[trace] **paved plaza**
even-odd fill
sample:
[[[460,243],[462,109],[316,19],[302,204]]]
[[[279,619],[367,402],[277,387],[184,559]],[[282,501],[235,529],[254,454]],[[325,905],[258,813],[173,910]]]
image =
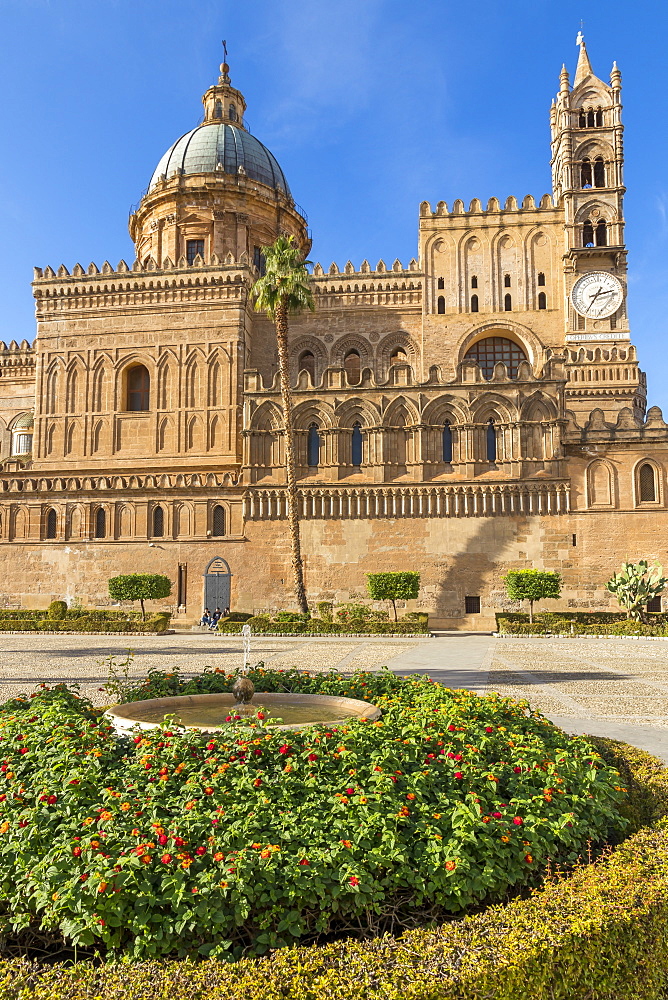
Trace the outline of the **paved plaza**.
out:
[[[618,638],[497,639],[489,635],[457,633],[431,638],[350,637],[314,639],[257,637],[252,643],[252,663],[262,660],[271,667],[351,671],[386,666],[399,673],[426,672],[446,686],[468,688],[482,694],[492,691],[527,700],[568,732],[611,736],[645,748],[668,762],[668,641]],[[0,635],[0,698],[34,690],[42,682],[75,684],[98,705],[108,703],[108,696],[100,689],[109,677],[107,657],[125,658],[129,646],[135,651],[130,675],[144,677],[149,669],[179,670],[185,676],[201,671],[207,665],[231,670],[241,662],[241,639],[196,633],[161,636]]]

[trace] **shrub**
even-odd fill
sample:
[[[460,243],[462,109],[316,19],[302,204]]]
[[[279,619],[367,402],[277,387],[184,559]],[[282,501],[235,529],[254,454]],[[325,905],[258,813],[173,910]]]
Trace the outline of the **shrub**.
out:
[[[110,596],[115,600],[124,601],[140,601],[142,619],[145,619],[145,610],[144,601],[150,599],[161,599],[170,596],[172,584],[168,577],[160,574],[127,574],[108,579],[108,587]]]
[[[559,573],[528,569],[526,570],[509,570],[503,578],[508,597],[514,600],[529,600],[529,623],[533,624],[533,605],[536,600],[551,599],[556,599],[560,597],[561,579]]]
[[[65,618],[68,610],[67,604],[65,601],[55,600],[50,603],[48,610],[48,618],[55,620],[61,620]]]
[[[623,563],[620,572],[616,574],[606,583],[606,589],[615,595],[621,607],[626,610],[628,618],[647,624],[647,615],[643,609],[649,601],[661,594],[668,583],[668,578],[662,578],[662,567],[657,564],[650,568],[646,560],[640,560],[636,565],[628,562]]]
[[[530,625],[528,621],[528,615],[517,613],[496,614],[497,630],[500,634],[515,635],[540,634],[577,635],[632,636],[668,636],[668,616],[660,614],[648,615],[649,624],[632,620],[619,613],[565,613],[536,613],[534,623]]]
[[[252,613],[238,612],[231,612],[222,619],[227,622],[235,622],[244,623],[253,618],[254,617]]]
[[[334,606],[332,602],[323,601],[316,604],[316,608],[318,616],[321,620],[331,622],[333,617],[333,610]]]
[[[400,923],[414,920],[416,912],[455,913],[531,881],[550,856],[573,860],[589,838],[598,843],[615,827],[624,793],[617,771],[606,765],[583,738],[568,739],[538,713],[527,716],[527,703],[444,689],[422,676],[402,678],[392,674],[316,675],[258,669],[250,672],[257,689],[310,691],[367,698],[383,707],[379,723],[356,720],[330,730],[324,725],[289,733],[231,724],[214,735],[160,729],[121,742],[87,702],[61,687],[26,700],[15,699],[0,710],[4,762],[0,769],[0,881],[12,907],[5,920],[14,930],[29,926],[61,934],[65,939],[134,959],[162,955],[239,955],[245,947],[260,952],[306,937],[390,918]],[[142,691],[150,697],[158,687],[230,689],[235,676],[209,672],[193,683],[153,671]]]
[[[419,593],[420,573],[405,571],[397,572],[367,574],[367,584],[369,596],[375,600],[387,600],[391,602],[394,613],[394,620],[397,621],[396,600],[403,600],[416,599]]]

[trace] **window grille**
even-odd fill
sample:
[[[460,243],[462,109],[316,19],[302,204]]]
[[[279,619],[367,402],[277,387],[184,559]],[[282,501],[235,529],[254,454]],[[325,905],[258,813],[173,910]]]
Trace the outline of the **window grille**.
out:
[[[154,537],[163,537],[164,533],[164,512],[162,506],[157,506],[153,512],[153,529],[152,533]]]
[[[46,539],[55,539],[57,535],[57,517],[55,509],[49,509],[46,520]]]
[[[479,596],[465,596],[465,614],[477,614],[481,613],[481,600]]]
[[[660,594],[659,596],[652,598],[647,604],[646,608],[647,612],[654,613],[660,613],[662,610],[662,600]]]
[[[652,502],[656,501],[656,494],[655,471],[654,467],[648,463],[644,463],[639,470],[639,490],[641,502]]]
[[[106,514],[104,508],[98,508],[95,517],[95,538],[104,538],[106,535]]]
[[[212,525],[212,533],[214,537],[220,537],[225,535],[225,508],[219,504],[213,508]]]
[[[465,360],[472,360],[478,363],[486,380],[493,378],[495,364],[500,361],[505,363],[510,378],[516,378],[520,361],[527,360],[526,354],[519,345],[506,338],[498,337],[490,337],[479,341],[471,347],[465,356]]]

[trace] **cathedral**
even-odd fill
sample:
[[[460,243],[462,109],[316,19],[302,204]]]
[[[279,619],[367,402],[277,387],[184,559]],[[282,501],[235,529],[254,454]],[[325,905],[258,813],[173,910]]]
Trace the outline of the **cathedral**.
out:
[[[646,382],[631,341],[627,313],[621,75],[615,63],[608,83],[595,76],[582,40],[574,79],[562,68],[559,91],[550,109],[552,192],[544,197],[419,205],[417,259],[313,267],[312,286],[317,310],[291,319],[290,333],[305,576],[310,601],[363,598],[366,572],[418,569],[421,574],[420,608],[437,628],[491,628],[495,611],[508,606],[501,578],[510,567],[556,570],[564,577],[562,599],[550,608],[603,609],[616,606],[603,585],[625,558],[666,561],[668,429],[657,406],[646,410]],[[311,240],[307,222],[274,155],[244,126],[245,101],[223,62],[218,80],[203,96],[204,118],[164,153],[128,223],[137,258],[129,263],[34,269],[37,339],[0,350],[0,602],[7,607],[45,607],[52,598],[79,599],[84,606],[108,606],[107,578],[132,571],[165,573],[175,584],[169,604],[186,618],[197,617],[205,603],[249,612],[294,606],[286,512],[283,428],[273,325],[253,308],[252,286],[263,267],[262,247],[286,233],[308,254]]]

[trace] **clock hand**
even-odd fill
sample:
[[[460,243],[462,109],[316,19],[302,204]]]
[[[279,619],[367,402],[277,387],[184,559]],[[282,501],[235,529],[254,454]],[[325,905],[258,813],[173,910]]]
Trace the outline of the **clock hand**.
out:
[[[601,285],[598,290],[592,298],[591,298],[588,306],[586,311],[588,314],[590,310],[595,301],[601,294],[603,289]]]

